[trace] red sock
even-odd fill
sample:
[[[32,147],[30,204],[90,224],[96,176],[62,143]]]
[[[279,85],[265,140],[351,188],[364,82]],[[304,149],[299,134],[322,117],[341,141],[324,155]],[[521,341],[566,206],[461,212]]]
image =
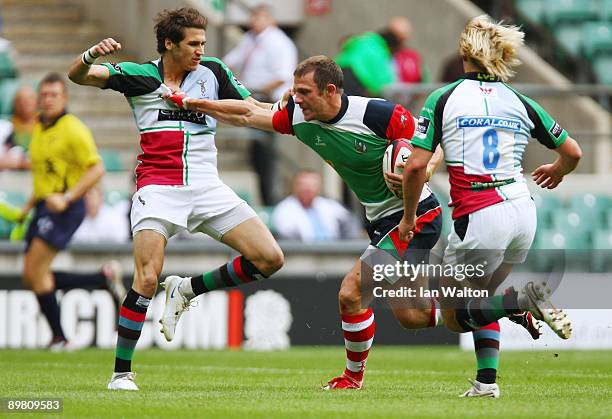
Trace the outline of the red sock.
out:
[[[366,312],[356,315],[342,315],[342,327],[344,334],[347,358],[345,374],[358,382],[362,381],[368,354],[372,344],[375,332],[375,328],[374,315],[372,309],[368,308]]]

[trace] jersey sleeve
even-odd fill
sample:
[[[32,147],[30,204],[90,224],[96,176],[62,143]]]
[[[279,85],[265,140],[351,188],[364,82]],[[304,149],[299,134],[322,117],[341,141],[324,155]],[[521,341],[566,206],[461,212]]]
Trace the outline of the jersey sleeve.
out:
[[[414,120],[410,112],[403,107],[387,100],[383,100],[373,99],[367,104],[363,122],[369,128],[378,136],[389,140],[393,140],[401,138],[410,139],[414,134],[415,127]]]
[[[433,152],[440,142],[441,136],[441,124],[435,124],[435,111],[437,99],[432,93],[427,99],[418,119],[414,137],[411,141],[412,145]]]
[[[274,113],[272,123],[275,131],[282,134],[295,135],[292,124],[294,108],[295,104],[292,97],[289,97],[289,100],[284,108]]]
[[[161,84],[161,80],[157,67],[152,63],[139,64],[130,62],[117,63],[103,63],[102,65],[109,69],[109,78],[104,89],[111,89],[122,93],[128,97],[132,97],[142,95],[156,90]]]
[[[442,139],[442,125],[444,108],[448,99],[454,90],[461,82],[460,80],[436,90],[429,95],[425,103],[418,119],[414,137],[411,141],[412,145],[429,151],[434,152]]]
[[[537,102],[519,93],[517,94],[523,103],[530,119],[534,125],[534,127],[531,131],[531,136],[549,149],[554,149],[560,147],[568,136],[567,131],[562,128]]]
[[[102,160],[97,150],[94,139],[90,130],[78,119],[75,117],[71,119],[69,129],[65,130],[70,136],[70,145],[75,163],[84,168],[88,168]]]
[[[246,98],[251,95],[250,91],[236,78],[228,67],[220,60],[214,57],[205,57],[202,63],[210,69],[211,69],[217,78],[219,84],[218,99],[234,99],[241,100]]]

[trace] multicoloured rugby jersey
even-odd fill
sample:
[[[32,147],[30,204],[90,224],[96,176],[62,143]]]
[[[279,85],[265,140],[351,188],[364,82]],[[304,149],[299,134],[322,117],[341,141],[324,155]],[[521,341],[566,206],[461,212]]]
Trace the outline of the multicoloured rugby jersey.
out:
[[[142,153],[138,157],[139,163],[136,170],[138,188],[148,185],[191,185],[202,184],[214,178],[218,178],[217,165],[217,151],[214,140],[216,129],[216,120],[203,113],[178,109],[162,99],[163,87],[163,68],[162,59],[139,64],[129,62],[103,64],[111,71],[106,87],[123,93],[131,107],[140,133],[140,142]],[[212,57],[204,57],[197,69],[188,73],[179,87],[190,97],[213,100],[222,99],[244,99],[251,94],[221,61]]]
[[[280,133],[294,135],[302,142],[311,148],[333,167],[340,176],[355,193],[366,210],[366,215],[369,221],[374,221],[403,209],[403,201],[392,194],[385,184],[382,169],[382,160],[387,146],[390,141],[401,138],[410,139],[414,133],[415,121],[411,114],[401,106],[385,100],[343,95],[341,109],[338,115],[330,121],[323,122],[318,120],[306,121],[300,107],[290,99],[286,107],[273,115],[273,128]],[[431,195],[431,190],[426,185],[421,196],[421,201]]]
[[[503,201],[528,196],[529,192],[522,174],[522,159],[529,138],[533,137],[550,149],[559,147],[569,134],[537,103],[491,75],[479,73],[467,73],[462,79],[434,91],[428,98],[420,116],[412,144],[433,152],[439,143],[443,147],[451,185],[451,201],[448,205],[453,207],[453,219]]]

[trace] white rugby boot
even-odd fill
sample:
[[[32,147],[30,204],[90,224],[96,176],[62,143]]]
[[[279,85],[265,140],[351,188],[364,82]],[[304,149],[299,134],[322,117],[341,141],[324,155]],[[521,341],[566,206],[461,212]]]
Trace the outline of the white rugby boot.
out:
[[[566,314],[562,309],[556,309],[549,299],[551,292],[549,288],[543,283],[534,284],[533,282],[528,282],[521,290],[518,295],[518,302],[519,308],[529,311],[533,314],[535,318],[544,322],[562,339],[569,339],[571,336],[572,328],[571,323]]]
[[[474,380],[468,379],[472,387],[458,397],[483,397],[500,398],[500,391],[499,386],[495,383],[491,384],[487,384]]]
[[[165,307],[161,318],[159,321],[162,327],[161,332],[165,337],[168,342],[172,341],[174,337],[177,324],[182,314],[190,308],[190,298],[184,293],[184,281],[190,281],[191,277],[182,277],[174,275],[168,277],[160,284],[165,290]]]
[[[106,389],[113,390],[135,391],[139,390],[135,382],[135,374],[132,372],[124,372],[122,373],[113,373],[111,380],[108,384]]]

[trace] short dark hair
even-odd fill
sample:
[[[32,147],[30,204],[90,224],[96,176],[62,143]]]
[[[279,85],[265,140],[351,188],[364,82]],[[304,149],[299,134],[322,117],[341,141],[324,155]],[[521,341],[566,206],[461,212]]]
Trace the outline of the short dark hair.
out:
[[[335,61],[328,57],[323,55],[318,55],[307,58],[299,64],[294,72],[294,77],[301,77],[311,72],[314,72],[313,78],[320,91],[324,90],[328,84],[334,84],[341,93],[343,86],[343,74],[341,69]]]
[[[206,30],[207,24],[207,18],[194,8],[185,8],[169,10],[165,9],[159,12],[155,20],[155,30],[157,42],[157,52],[162,54],[166,51],[165,40],[169,39],[175,44],[180,43],[184,38],[184,28],[196,28]]]
[[[67,88],[67,87],[66,83],[64,79],[59,73],[53,72],[52,73],[48,73],[40,82],[38,88],[39,92],[42,85],[47,84],[60,83],[62,86],[64,92],[66,92]]]

